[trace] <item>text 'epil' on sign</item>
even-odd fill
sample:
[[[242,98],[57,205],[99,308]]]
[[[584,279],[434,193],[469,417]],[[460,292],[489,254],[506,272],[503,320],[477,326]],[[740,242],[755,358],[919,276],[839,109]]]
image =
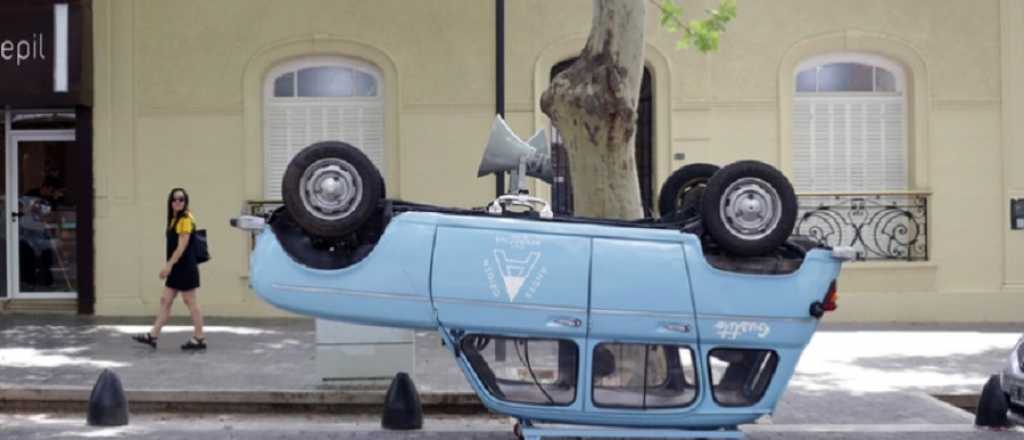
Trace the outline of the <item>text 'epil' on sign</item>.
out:
[[[40,33],[32,34],[29,38],[14,40],[8,39],[0,41],[0,59],[4,62],[13,62],[19,66],[25,62],[36,60],[47,60],[44,43],[44,35]]]

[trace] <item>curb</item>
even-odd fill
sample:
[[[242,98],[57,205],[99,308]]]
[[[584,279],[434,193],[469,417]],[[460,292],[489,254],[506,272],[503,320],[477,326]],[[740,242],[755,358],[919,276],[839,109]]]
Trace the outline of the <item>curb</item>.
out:
[[[270,410],[277,412],[316,412],[349,413],[369,412],[383,409],[386,390],[214,390],[163,390],[157,389],[135,390],[129,389],[125,390],[132,412],[168,411],[175,412],[264,412]],[[83,387],[37,387],[0,387],[0,409],[31,410],[83,410],[88,404],[91,388]],[[430,413],[456,413],[460,414],[486,412],[485,408],[474,393],[458,392],[427,392],[419,395],[424,411]]]

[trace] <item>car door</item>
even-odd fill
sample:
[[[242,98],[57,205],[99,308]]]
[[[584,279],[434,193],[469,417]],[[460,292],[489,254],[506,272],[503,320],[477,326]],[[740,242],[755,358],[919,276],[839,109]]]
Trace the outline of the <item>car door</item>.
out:
[[[431,293],[439,324],[446,339],[455,346],[460,365],[486,405],[501,412],[520,413],[523,408],[535,408],[546,413],[579,411],[581,407],[577,394],[583,347],[586,340],[590,239],[574,232],[573,227],[544,222],[483,217],[446,216],[438,225],[434,250]]]
[[[657,413],[667,417],[694,409],[699,394],[697,333],[692,296],[683,248],[680,242],[631,239],[594,238],[593,242],[591,279],[590,330],[587,347],[591,376],[585,387],[585,408],[588,413],[600,413],[604,417],[636,418],[636,412]]]

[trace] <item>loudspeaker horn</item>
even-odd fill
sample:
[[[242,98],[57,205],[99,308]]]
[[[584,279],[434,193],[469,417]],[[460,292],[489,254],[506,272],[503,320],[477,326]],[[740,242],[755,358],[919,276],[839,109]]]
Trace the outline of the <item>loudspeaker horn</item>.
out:
[[[540,128],[526,143],[534,148],[535,152],[527,160],[527,175],[540,179],[550,184],[553,183],[553,174],[550,145],[547,141],[544,130]]]
[[[490,132],[489,137],[482,160],[478,169],[478,178],[491,173],[510,171],[517,171],[521,160],[526,161],[526,175],[541,179],[549,183],[553,182],[553,176],[550,159],[550,148],[543,130],[539,130],[526,143],[514,133],[500,115],[496,115]]]

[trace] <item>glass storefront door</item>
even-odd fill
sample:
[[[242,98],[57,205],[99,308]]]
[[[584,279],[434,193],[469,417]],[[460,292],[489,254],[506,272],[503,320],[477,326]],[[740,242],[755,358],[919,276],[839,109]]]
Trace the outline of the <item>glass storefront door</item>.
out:
[[[73,174],[77,168],[73,163],[75,143],[75,130],[11,130],[4,166],[7,175],[4,187],[6,228],[7,283],[5,287],[10,295],[17,298],[76,298],[78,289],[77,262],[77,206],[80,202],[68,182],[78,181]]]

